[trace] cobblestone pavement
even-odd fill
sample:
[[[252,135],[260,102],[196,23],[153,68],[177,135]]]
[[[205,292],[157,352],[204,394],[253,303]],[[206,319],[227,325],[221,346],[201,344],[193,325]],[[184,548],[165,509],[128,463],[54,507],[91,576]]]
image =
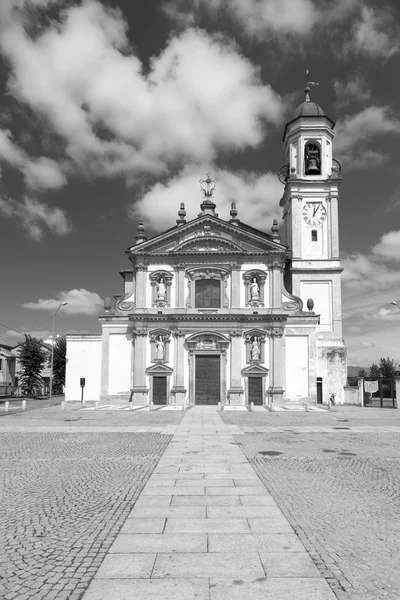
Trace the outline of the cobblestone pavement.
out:
[[[305,546],[316,564],[340,600],[394,600],[400,598],[400,576],[399,565],[400,545],[400,434],[387,432],[377,433],[353,433],[344,430],[334,433],[289,432],[237,435],[236,440]],[[223,419],[237,424],[238,416],[224,415]],[[258,420],[250,415],[253,425]],[[325,416],[325,425],[329,416]]]
[[[19,424],[31,427],[38,425],[52,426],[69,425],[76,427],[97,426],[102,427],[106,425],[117,426],[127,426],[131,425],[150,426],[160,426],[180,423],[185,413],[181,411],[155,410],[151,411],[147,410],[143,411],[121,411],[109,410],[93,411],[81,410],[79,405],[67,406],[65,411],[61,411],[61,405],[37,409],[26,412],[21,412],[13,414],[7,414],[1,421],[1,427],[12,427]]]
[[[77,600],[81,598],[172,437],[155,433],[27,433],[0,433],[1,456],[0,465],[1,510],[0,518],[0,598],[7,600]],[[28,422],[34,413],[28,413],[23,416],[24,423]],[[16,415],[2,421],[20,422]],[[38,410],[35,415],[46,412]]]

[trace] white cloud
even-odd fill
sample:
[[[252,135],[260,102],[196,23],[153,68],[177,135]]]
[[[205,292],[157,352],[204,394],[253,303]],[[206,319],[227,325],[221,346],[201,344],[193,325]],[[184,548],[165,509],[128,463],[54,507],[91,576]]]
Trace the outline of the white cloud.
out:
[[[239,219],[258,228],[269,229],[274,218],[279,218],[282,212],[278,205],[283,192],[283,187],[279,182],[275,173],[258,174],[251,172],[235,172],[202,166],[200,167],[191,165],[184,168],[178,175],[164,183],[157,183],[138,201],[131,206],[130,211],[132,217],[141,216],[148,225],[157,230],[162,230],[175,224],[178,217],[178,210],[181,202],[185,203],[187,214],[187,220],[194,218],[200,213],[200,205],[202,201],[199,181],[207,170],[211,171],[212,177],[217,179],[217,186],[214,200],[217,206],[216,211],[222,219],[229,219],[230,204],[235,201]]]
[[[372,249],[372,253],[378,257],[384,260],[400,262],[400,231],[392,231],[382,235],[380,240]]]
[[[163,3],[163,11],[179,26],[192,26],[201,21],[202,11],[217,20],[221,16],[226,16],[240,26],[244,34],[265,42],[272,34],[277,42],[286,44],[287,40],[284,36],[288,34],[300,37],[308,36],[315,27],[335,21],[342,21],[359,6],[360,0],[333,0],[323,3],[313,0],[195,0],[189,3],[185,0],[170,0]]]
[[[26,231],[33,240],[38,241],[42,239],[45,230],[49,229],[53,234],[63,236],[71,232],[72,226],[64,211],[58,208],[51,207],[43,202],[31,198],[25,197],[21,203],[11,199],[0,198],[0,216],[14,219],[19,226]]]
[[[347,169],[376,167],[383,163],[386,159],[384,153],[379,153],[368,147],[368,145],[386,135],[400,133],[400,121],[393,117],[388,106],[370,106],[351,116],[347,116],[342,120],[338,122],[336,128],[335,149],[336,153]]]
[[[113,176],[123,173],[129,179],[140,173],[165,174],[171,166],[181,166],[187,162],[211,161],[219,151],[234,151],[260,145],[269,126],[280,125],[283,117],[283,102],[270,86],[262,84],[259,70],[243,56],[235,45],[221,35],[212,35],[197,29],[189,29],[177,36],[172,36],[162,52],[152,58],[148,72],[130,48],[126,33],[127,26],[121,11],[109,8],[96,0],[87,0],[80,5],[66,8],[57,23],[53,22],[34,40],[29,37],[21,18],[8,14],[0,39],[1,48],[13,70],[8,82],[9,92],[48,120],[49,125],[66,143],[66,156],[76,169],[93,176]],[[47,173],[42,160],[41,169],[36,165],[36,177],[40,170],[43,178],[55,182],[57,178],[47,165]]]
[[[354,103],[362,104],[369,103],[371,96],[371,91],[362,75],[358,74],[354,75],[346,81],[336,79],[333,83],[336,96],[336,105],[339,110],[341,110]]]
[[[400,52],[399,36],[400,30],[393,17],[388,9],[376,9],[368,6],[364,6],[361,11],[361,15],[354,25],[352,35],[352,39],[347,50],[353,50],[364,54],[371,58],[380,58],[387,59]]]
[[[67,305],[62,307],[61,311],[67,315],[75,315],[80,314],[92,316],[97,315],[103,306],[103,301],[98,294],[82,288],[83,289],[75,289],[67,291],[63,291],[57,294],[56,298],[48,299],[40,299],[36,302],[29,302],[22,304],[23,307],[33,310],[41,310],[49,312],[55,312],[62,303],[67,302]]]
[[[12,138],[12,134],[10,130],[0,130],[0,162],[4,161],[11,166],[16,168],[23,173],[26,183],[28,187],[35,190],[60,188],[66,184],[66,178],[57,162],[49,158],[43,157],[33,158],[28,156],[26,152],[15,143]]]

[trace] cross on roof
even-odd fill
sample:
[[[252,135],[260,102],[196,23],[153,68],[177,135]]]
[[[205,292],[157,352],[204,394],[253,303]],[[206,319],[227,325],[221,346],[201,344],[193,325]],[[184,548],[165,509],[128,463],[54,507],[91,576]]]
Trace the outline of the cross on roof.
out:
[[[210,173],[206,173],[206,177],[208,177],[204,180],[202,179],[199,181],[201,185],[200,189],[206,201],[211,201],[211,198],[213,198],[214,192],[216,188],[216,186],[217,180],[211,178],[211,174]],[[206,184],[206,189],[204,188],[202,184]]]

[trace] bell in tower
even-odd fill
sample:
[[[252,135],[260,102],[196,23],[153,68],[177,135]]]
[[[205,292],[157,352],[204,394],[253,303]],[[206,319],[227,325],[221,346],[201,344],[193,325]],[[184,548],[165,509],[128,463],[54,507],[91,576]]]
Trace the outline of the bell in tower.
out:
[[[305,147],[305,175],[320,175],[321,171],[320,151],[318,146],[314,144],[307,144]]]

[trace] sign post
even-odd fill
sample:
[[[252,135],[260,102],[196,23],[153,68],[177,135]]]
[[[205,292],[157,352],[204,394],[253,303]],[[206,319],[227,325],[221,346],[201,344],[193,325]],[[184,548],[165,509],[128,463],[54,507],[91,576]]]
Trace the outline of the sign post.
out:
[[[83,405],[84,401],[84,396],[85,378],[83,377],[80,378],[81,396],[81,405]]]

